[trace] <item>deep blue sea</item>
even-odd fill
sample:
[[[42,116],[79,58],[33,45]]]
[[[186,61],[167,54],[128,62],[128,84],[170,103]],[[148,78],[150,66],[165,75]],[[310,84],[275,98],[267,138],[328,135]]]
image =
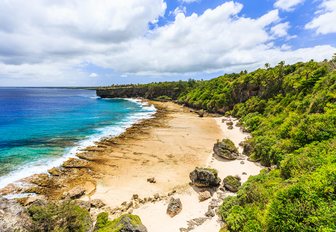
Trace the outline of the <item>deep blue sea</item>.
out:
[[[134,123],[142,119],[150,117],[155,112],[155,108],[130,99],[101,99],[96,97],[95,91],[90,90],[70,89],[44,88],[0,88],[0,188],[12,182],[35,173],[45,172],[51,167],[60,165],[63,161],[69,157],[74,156],[76,152],[86,146],[92,145],[101,138],[118,135]]]

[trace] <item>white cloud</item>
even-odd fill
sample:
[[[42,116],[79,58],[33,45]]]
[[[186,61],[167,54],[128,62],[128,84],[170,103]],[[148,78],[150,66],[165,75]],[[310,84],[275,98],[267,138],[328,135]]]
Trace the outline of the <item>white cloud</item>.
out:
[[[289,22],[283,22],[285,23],[280,23],[275,25],[272,27],[271,27],[270,31],[272,35],[275,39],[278,38],[284,38],[288,40],[298,37],[295,35],[290,35],[288,32],[289,28],[290,30],[290,26]]]
[[[284,37],[288,36],[288,32],[287,32],[290,27],[288,22],[284,22],[286,23],[280,23],[276,25],[271,28],[271,33],[276,37]]]
[[[201,1],[199,0],[179,0],[182,2],[187,3],[191,3]]]
[[[172,12],[169,13],[175,16],[180,13],[185,14],[186,14],[187,11],[186,7],[178,6],[180,7],[174,8],[176,9]]]
[[[282,10],[287,11],[291,11],[295,9],[295,7],[304,2],[306,0],[276,0],[275,4],[274,2],[274,7],[275,7]]]
[[[94,77],[92,78],[98,77],[98,74],[96,73],[92,73],[88,76],[90,77]]]
[[[305,28],[315,30],[317,34],[323,34],[336,33],[336,22],[335,24],[336,18],[336,1],[334,0],[322,0],[318,11],[316,11],[316,15],[312,20],[312,21],[307,24],[306,24]]]
[[[200,15],[194,14],[186,16],[183,10],[178,12],[172,22],[162,26],[156,25],[151,31],[147,26],[165,14],[167,4],[162,0],[112,0],[61,0],[57,1],[39,0],[26,1],[22,0],[0,1],[0,41],[7,41],[0,44],[0,81],[1,85],[13,83],[41,83],[46,85],[81,84],[85,81],[99,80],[105,76],[100,74],[97,78],[90,78],[92,70],[84,71],[83,64],[92,64],[119,73],[125,78],[136,75],[187,75],[191,73],[228,72],[257,68],[267,62],[274,64],[282,60],[289,63],[297,61],[330,58],[336,49],[328,45],[297,50],[293,50],[288,46],[275,46],[275,39],[279,37],[288,37],[289,24],[280,22],[278,10],[273,10],[258,18],[249,18],[240,15],[243,5],[238,3],[226,2],[214,9],[209,9]]]

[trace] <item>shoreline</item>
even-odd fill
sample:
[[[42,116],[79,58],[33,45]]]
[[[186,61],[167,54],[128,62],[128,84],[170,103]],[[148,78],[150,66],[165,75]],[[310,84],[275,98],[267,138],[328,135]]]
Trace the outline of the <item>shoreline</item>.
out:
[[[161,102],[145,101],[149,104],[153,104],[157,110],[151,118],[142,120],[134,124],[118,136],[101,140],[76,154],[77,158],[70,158],[59,167],[55,167],[49,170],[49,174],[42,174],[34,175],[24,179],[28,186],[24,189],[11,186],[4,192],[11,193],[33,193],[31,197],[23,196],[19,201],[25,205],[37,199],[60,200],[78,188],[82,191],[79,200],[89,202],[93,200],[101,200],[105,205],[103,210],[109,212],[112,218],[116,217],[123,213],[133,213],[139,215],[149,231],[157,231],[164,224],[170,225],[165,231],[178,231],[182,228],[188,229],[194,219],[204,220],[196,227],[195,231],[219,231],[221,224],[217,215],[212,217],[203,217],[212,201],[216,201],[218,206],[226,196],[233,195],[229,192],[215,191],[210,199],[203,202],[198,201],[199,190],[189,186],[189,173],[196,167],[208,167],[217,169],[221,179],[228,175],[239,175],[243,184],[249,176],[258,174],[261,169],[256,163],[248,161],[246,157],[232,161],[223,160],[213,156],[212,148],[217,139],[229,138],[234,142],[237,148],[241,151],[239,143],[250,135],[242,132],[235,124],[232,130],[228,129],[223,119],[228,120],[224,117],[199,117],[194,110],[169,102]],[[173,218],[166,215],[167,201],[171,196],[181,198],[184,208],[180,214]],[[134,196],[142,200],[142,204],[134,203]],[[101,210],[92,210],[92,215],[97,215]],[[148,178],[154,178],[156,183],[149,183]]]
[[[30,184],[29,182],[30,177],[43,174],[48,174],[51,169],[63,167],[61,166],[70,159],[80,159],[79,154],[89,148],[95,147],[102,141],[109,140],[120,136],[126,132],[130,128],[134,125],[138,124],[145,120],[151,119],[156,113],[156,108],[146,100],[139,98],[135,99],[127,98],[123,98],[123,99],[139,105],[144,109],[154,107],[154,109],[134,113],[121,122],[117,125],[112,125],[101,128],[96,128],[97,133],[88,136],[77,142],[71,147],[67,147],[62,155],[58,157],[44,158],[34,163],[26,164],[19,168],[10,172],[1,178],[3,183],[0,187],[0,196],[4,196],[7,197],[7,193],[24,187]],[[8,198],[14,198],[17,196],[9,194]],[[29,193],[20,194],[18,195],[29,195]],[[48,163],[48,165],[44,164]]]

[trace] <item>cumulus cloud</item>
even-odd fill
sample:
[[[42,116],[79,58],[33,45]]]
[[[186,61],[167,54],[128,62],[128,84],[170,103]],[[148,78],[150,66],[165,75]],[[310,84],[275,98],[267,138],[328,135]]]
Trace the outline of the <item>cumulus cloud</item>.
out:
[[[323,34],[336,33],[336,22],[335,24],[336,16],[336,1],[334,0],[322,0],[318,11],[316,11],[316,15],[313,19],[313,20],[306,24],[305,28],[315,30],[317,34]]]
[[[319,59],[330,58],[336,49],[328,45],[297,50],[291,50],[288,45],[278,47],[274,45],[276,38],[288,36],[289,23],[281,23],[278,10],[273,10],[257,18],[251,18],[239,15],[244,5],[232,1],[224,3],[216,8],[207,10],[201,14],[193,14],[186,16],[183,10],[177,11],[173,21],[164,25],[156,25],[150,29],[148,25],[153,24],[166,13],[166,3],[162,0],[112,0],[61,0],[57,1],[39,0],[26,1],[22,0],[13,0],[9,1],[0,1],[0,41],[7,41],[0,44],[0,77],[2,84],[11,79],[19,78],[21,83],[25,80],[30,83],[56,83],[61,83],[65,82],[73,85],[93,75],[92,71],[84,71],[83,64],[89,64],[119,73],[125,78],[134,75],[182,75],[199,72],[238,71],[242,69],[251,69],[262,66],[266,62],[274,64],[282,60],[289,62],[310,59]],[[100,75],[96,78],[89,79],[101,79],[104,75]]]
[[[274,7],[275,7],[282,10],[287,11],[291,11],[295,9],[295,7],[304,2],[306,0],[276,0],[275,5],[274,3]]]

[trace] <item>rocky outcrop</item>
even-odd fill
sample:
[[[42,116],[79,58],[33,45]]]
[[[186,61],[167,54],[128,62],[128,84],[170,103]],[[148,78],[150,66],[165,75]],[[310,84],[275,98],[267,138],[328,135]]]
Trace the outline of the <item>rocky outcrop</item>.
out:
[[[176,198],[171,198],[168,205],[167,210],[167,214],[171,217],[173,217],[180,213],[182,210],[182,204],[180,199],[178,198],[174,199]]]
[[[23,207],[18,203],[14,200],[10,200],[0,197],[0,231],[3,232],[21,231],[23,232],[27,231],[27,232],[32,230],[32,222],[25,208]]]
[[[222,158],[229,160],[234,160],[238,158],[239,157],[239,153],[237,149],[232,141],[228,139],[223,139],[222,141],[218,141],[216,144],[215,143],[213,148],[214,154]]]
[[[226,189],[232,192],[237,192],[240,186],[241,186],[241,181],[239,180],[241,180],[239,176],[228,176],[224,178],[223,183],[223,184],[225,188]]]
[[[108,220],[108,214],[105,212],[101,213],[97,216],[97,221],[95,227],[95,231],[100,231],[127,232],[147,232],[147,231],[146,227],[142,224],[141,220],[138,215],[126,214],[121,216],[111,221]]]
[[[215,187],[219,186],[221,180],[220,179],[216,170],[215,169],[207,168],[197,168],[192,172],[190,174],[190,179],[192,184],[197,187]]]
[[[71,158],[69,159],[62,164],[62,167],[67,168],[84,168],[88,167],[88,161],[83,160],[79,159]]]
[[[86,189],[80,186],[77,186],[65,193],[64,194],[64,198],[76,199],[79,198],[85,194],[86,190]]]

